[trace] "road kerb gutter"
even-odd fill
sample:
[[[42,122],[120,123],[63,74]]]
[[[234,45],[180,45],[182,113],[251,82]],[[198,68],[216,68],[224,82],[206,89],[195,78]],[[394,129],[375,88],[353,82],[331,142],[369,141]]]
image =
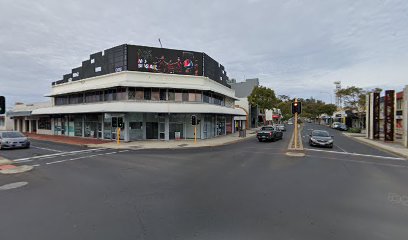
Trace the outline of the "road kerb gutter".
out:
[[[297,141],[299,145],[298,147],[293,146],[294,144],[295,133],[293,132],[291,139],[288,146],[288,150],[286,153],[286,155],[296,157],[303,157],[305,156],[301,134],[303,129],[303,125],[301,124],[298,130],[298,137],[297,135],[298,141]]]
[[[361,139],[363,137],[357,137],[346,133],[342,133],[343,135],[356,141],[364,144],[371,147],[378,148],[381,150],[390,154],[392,154],[399,157],[402,157],[408,160],[408,155],[403,154],[396,150],[391,150],[387,148],[382,147],[380,144],[374,144],[370,142],[366,141],[365,141]]]
[[[3,158],[5,157],[0,157],[0,173],[3,174],[12,174],[21,173],[25,172],[30,171],[33,169],[33,166],[25,165],[15,166],[13,161]]]

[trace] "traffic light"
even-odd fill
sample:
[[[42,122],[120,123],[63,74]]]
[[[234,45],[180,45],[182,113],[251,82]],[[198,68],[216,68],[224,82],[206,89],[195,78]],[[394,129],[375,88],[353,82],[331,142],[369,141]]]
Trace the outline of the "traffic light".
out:
[[[4,96],[0,96],[0,114],[4,114],[6,109],[5,98]]]
[[[302,110],[301,104],[302,106],[301,102],[292,102],[292,114],[299,113],[297,114],[301,114]]]
[[[192,121],[192,125],[197,125],[197,119],[196,115],[192,115],[191,120]]]

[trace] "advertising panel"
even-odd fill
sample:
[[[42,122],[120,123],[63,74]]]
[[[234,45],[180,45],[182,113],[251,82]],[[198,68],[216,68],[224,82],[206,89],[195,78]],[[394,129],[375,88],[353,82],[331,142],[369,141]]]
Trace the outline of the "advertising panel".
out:
[[[373,95],[373,138],[375,139],[379,139],[380,137],[380,93],[376,92]]]
[[[160,73],[175,74],[187,75],[202,76],[203,74],[203,54],[201,53],[189,51],[177,50],[161,48],[157,48],[141,46],[129,45],[128,48],[128,69],[132,71],[136,71]]]
[[[393,90],[387,90],[386,92],[385,90],[384,109],[384,140],[387,141],[393,141],[394,139],[394,114],[395,108],[394,110],[395,95],[395,91]]]

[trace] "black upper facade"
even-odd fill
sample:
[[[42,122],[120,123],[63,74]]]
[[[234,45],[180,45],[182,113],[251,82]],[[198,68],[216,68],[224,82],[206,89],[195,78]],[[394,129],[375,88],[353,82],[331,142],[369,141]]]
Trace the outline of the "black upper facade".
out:
[[[63,75],[62,79],[58,81],[52,82],[52,86],[64,83],[117,72],[126,71],[137,71],[157,73],[175,74],[197,76],[204,76],[228,87],[231,87],[227,82],[228,78],[227,74],[223,66],[206,54],[199,52],[160,48],[132,45],[124,44],[106,50],[102,52],[95,53],[90,55],[90,59],[82,62],[82,66],[72,69],[71,73]]]

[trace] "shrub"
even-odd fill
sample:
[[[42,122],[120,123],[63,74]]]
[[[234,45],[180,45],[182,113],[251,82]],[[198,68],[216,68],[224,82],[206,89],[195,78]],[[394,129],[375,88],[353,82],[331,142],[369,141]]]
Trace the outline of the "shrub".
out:
[[[348,132],[353,133],[361,133],[361,129],[359,128],[350,128],[349,127]]]

